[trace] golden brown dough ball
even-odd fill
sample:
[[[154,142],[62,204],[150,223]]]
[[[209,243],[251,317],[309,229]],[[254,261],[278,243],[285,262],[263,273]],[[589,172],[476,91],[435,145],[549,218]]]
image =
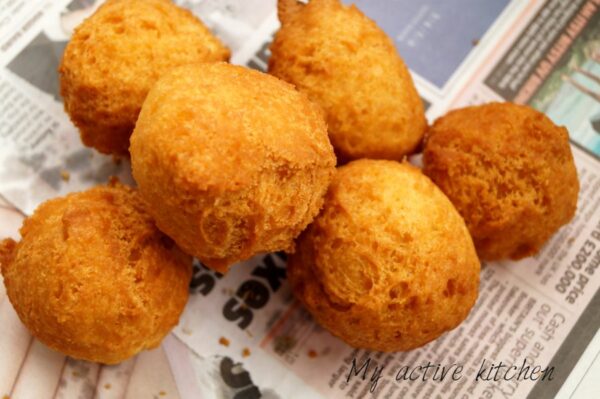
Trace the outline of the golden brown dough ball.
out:
[[[191,63],[224,61],[229,59],[229,50],[220,43],[201,22],[188,11],[178,7],[169,0],[108,0],[90,17],[77,28],[65,50],[59,71],[61,88],[65,109],[79,130],[84,144],[107,154],[127,155],[129,140],[142,104],[149,90],[160,76],[174,67]]]
[[[320,109],[291,86],[271,76],[242,67],[220,63],[181,67],[164,76],[149,93],[131,139],[131,155],[133,174],[145,199],[151,204],[150,210],[160,229],[174,239],[183,250],[197,257],[210,267],[223,272],[233,263],[263,251],[290,250],[293,246],[293,240],[310,222],[319,211],[328,185],[334,172],[335,158]]]
[[[279,0],[279,14],[282,25],[271,46],[272,55],[269,62],[269,73],[293,84],[324,109],[328,125],[330,138],[338,156],[343,160],[366,158],[400,159],[405,155],[414,152],[421,141],[426,127],[423,105],[408,71],[390,38],[371,20],[365,16],[354,6],[344,6],[337,0],[312,0],[305,6],[293,0]]]
[[[484,105],[468,107],[450,112],[436,121],[427,134],[424,152],[424,172],[442,189],[465,219],[480,257],[486,261],[507,258],[517,259],[536,254],[545,242],[563,225],[569,222],[576,210],[579,183],[569,143],[568,132],[565,128],[554,125],[551,120],[541,113],[529,107],[510,103],[493,103]]]
[[[177,323],[188,297],[188,286],[191,275],[191,258],[182,252],[156,228],[153,221],[145,211],[139,195],[133,190],[118,184],[111,186],[102,186],[45,202],[24,223],[20,231],[22,238],[18,243],[10,239],[0,242],[0,264],[8,296],[21,320],[34,336],[50,347],[75,358],[111,364],[127,359],[142,350],[158,346],[162,339]]]
[[[321,213],[298,240],[296,251],[288,260],[288,277],[295,294],[318,323],[353,347],[389,352],[408,350],[423,345],[456,326],[467,317],[478,295],[480,265],[470,236],[463,220],[443,193],[415,167],[391,161],[358,160],[339,168],[329,189]]]

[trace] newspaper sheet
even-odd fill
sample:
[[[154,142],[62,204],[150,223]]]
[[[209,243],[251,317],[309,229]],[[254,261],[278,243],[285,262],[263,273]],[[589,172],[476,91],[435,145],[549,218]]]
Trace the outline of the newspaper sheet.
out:
[[[482,266],[480,297],[466,322],[425,347],[404,353],[386,354],[352,349],[319,327],[293,298],[285,277],[285,254],[261,254],[233,268],[225,277],[196,262],[190,289],[191,297],[179,325],[156,352],[147,352],[114,368],[66,359],[32,339],[14,313],[2,288],[0,292],[0,320],[10,328],[0,339],[0,353],[9,360],[0,362],[0,396],[45,398],[66,397],[297,398],[389,398],[402,397],[445,398],[600,397],[600,385],[590,377],[600,371],[600,317],[596,310],[600,304],[600,35],[600,0],[452,1],[352,0],[390,35],[411,70],[431,121],[451,108],[491,101],[513,101],[532,105],[569,129],[581,186],[577,214],[571,223],[560,230],[537,256],[518,262],[495,262]],[[0,206],[0,232],[14,236],[22,218],[45,199],[105,182],[113,174],[132,184],[128,163],[103,156],[81,145],[76,131],[61,107],[56,68],[73,28],[96,9],[101,1],[85,0],[36,1],[8,0],[0,4],[0,193],[8,202]],[[232,62],[265,71],[269,44],[278,25],[274,0],[179,0],[179,4],[192,10],[232,49]]]

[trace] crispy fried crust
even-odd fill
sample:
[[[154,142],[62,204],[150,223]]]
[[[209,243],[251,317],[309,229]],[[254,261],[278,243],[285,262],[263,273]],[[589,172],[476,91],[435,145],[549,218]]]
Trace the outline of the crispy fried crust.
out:
[[[324,109],[329,129],[330,138],[338,156],[343,160],[370,158],[400,159],[405,155],[414,152],[421,140],[426,128],[423,106],[409,73],[390,38],[371,20],[366,17],[354,6],[346,7],[337,0],[312,0],[306,5],[300,5],[294,0],[280,0],[278,10],[282,25],[271,46],[272,55],[269,61],[269,73],[293,84]]]
[[[545,242],[575,215],[579,184],[566,129],[555,125],[543,114],[529,107],[508,103],[493,103],[484,105],[469,107],[453,111],[437,120],[427,134],[424,150],[424,171],[447,195],[464,218],[472,236],[479,255],[482,259],[491,260],[508,258],[517,259],[536,254]]]
[[[294,17],[295,14],[301,11],[305,4],[297,0],[277,0],[277,7],[278,17],[281,23],[285,23],[290,19]]]
[[[229,265],[263,251],[290,250],[293,246],[293,240],[317,214],[334,170],[335,159],[320,109],[286,83],[266,74],[237,66],[221,63],[181,67],[164,76],[149,93],[131,139],[131,155],[133,174],[158,226],[185,250],[216,270],[226,271]]]
[[[145,349],[156,347],[162,339],[177,323],[188,297],[188,286],[191,275],[191,258],[182,252],[156,228],[153,221],[143,208],[143,203],[135,191],[120,185],[99,187],[45,202],[25,221],[21,230],[22,240],[17,244],[11,240],[4,240],[0,245],[2,273],[8,296],[21,320],[34,336],[52,348],[76,358],[110,364],[119,362]]]
[[[326,196],[322,211],[312,224],[299,238],[296,251],[288,260],[288,277],[294,292],[318,323],[353,347],[389,352],[408,350],[423,345],[456,326],[467,317],[478,295],[480,265],[470,236],[463,220],[443,193],[415,167],[390,161],[358,160],[339,168]]]
[[[176,66],[198,62],[212,62],[228,60],[230,53],[210,32],[203,24],[188,11],[178,7],[168,0],[109,0],[77,28],[65,50],[60,68],[61,93],[64,99],[65,109],[79,129],[83,143],[104,153],[122,155],[127,154],[130,135],[133,129],[142,104],[150,88],[162,74]]]

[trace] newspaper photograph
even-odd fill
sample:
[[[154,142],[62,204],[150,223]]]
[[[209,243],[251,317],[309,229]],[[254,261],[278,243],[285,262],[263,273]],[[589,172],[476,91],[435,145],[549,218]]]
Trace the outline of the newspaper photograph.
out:
[[[4,284],[0,284],[0,357],[0,398],[231,398],[242,399],[265,398],[591,398],[600,397],[600,332],[600,137],[600,0],[409,1],[405,0],[341,0],[348,5],[354,4],[388,35],[410,71],[430,124],[451,110],[470,105],[504,101],[527,105],[547,115],[557,126],[566,126],[580,186],[575,216],[552,236],[536,255],[517,261],[482,262],[478,299],[464,322],[426,345],[404,352],[377,352],[353,348],[318,324],[294,295],[287,276],[287,253],[260,253],[235,265],[223,275],[194,258],[188,301],[178,323],[156,349],[145,351],[114,366],[74,359],[47,347],[29,332],[10,303]],[[46,200],[107,183],[113,176],[126,185],[135,186],[129,158],[105,155],[82,144],[78,130],[65,111],[57,72],[65,49],[76,27],[98,10],[104,0],[8,0],[0,4],[0,238],[19,239],[21,224]],[[276,0],[173,0],[176,5],[189,10],[231,50],[230,62],[267,73],[272,40],[280,27]],[[414,166],[423,167],[419,152],[407,158]]]
[[[598,37],[600,37],[600,18],[597,12],[598,4],[594,2],[576,1],[562,4],[557,2],[549,7],[539,11],[485,80],[485,84],[504,99],[521,103],[526,103],[545,113],[557,123],[567,126],[575,143],[598,157],[600,153],[598,116],[600,111],[600,97],[598,96],[600,63]],[[531,40],[538,37],[544,40],[536,41]],[[535,46],[527,45],[534,42]]]

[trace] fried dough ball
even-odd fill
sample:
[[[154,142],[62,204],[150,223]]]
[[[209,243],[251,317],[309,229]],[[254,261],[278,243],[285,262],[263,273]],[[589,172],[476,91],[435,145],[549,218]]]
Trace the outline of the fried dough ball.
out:
[[[480,257],[485,260],[518,259],[537,253],[546,241],[563,225],[569,222],[576,212],[579,184],[566,128],[555,125],[543,114],[529,107],[510,103],[492,103],[487,105],[473,106],[453,111],[438,119],[428,132],[424,149],[424,171],[446,194],[464,218],[471,234]]]
[[[294,238],[310,223],[319,210],[328,185],[334,172],[335,158],[320,109],[290,85],[271,76],[242,67],[219,63],[181,67],[164,76],[149,93],[131,139],[131,155],[133,174],[145,199],[151,204],[150,210],[160,229],[174,239],[180,247],[214,269],[224,273],[232,263],[265,251],[291,250]]]
[[[416,168],[408,164],[382,160],[358,160],[339,168],[326,196],[322,211],[298,240],[296,252],[289,257],[287,272],[293,291],[318,323],[353,347],[388,352],[407,350],[421,346],[454,328],[467,317],[478,295],[480,265],[470,236],[463,220],[443,193]]]
[[[21,320],[34,336],[50,347],[72,357],[109,364],[117,363],[130,357],[143,350],[158,346],[162,339],[177,323],[188,297],[188,286],[192,270],[190,257],[182,252],[156,228],[152,219],[145,211],[138,193],[117,183],[111,186],[102,186],[48,201],[39,206],[33,215],[26,219],[20,231],[22,238],[18,243],[10,239],[0,242],[0,264],[8,296]]]
[[[77,28],[65,50],[59,71],[61,88],[65,109],[80,132],[83,143],[105,154],[127,155],[129,140],[143,102],[149,90],[160,76],[174,67],[191,63],[224,61],[229,59],[229,50],[220,43],[201,22],[188,11],[178,7],[169,0],[108,0],[90,17]]]
[[[346,161],[361,158],[401,159],[405,155],[412,153],[420,143],[426,127],[423,105],[408,71],[391,40],[377,25],[354,6],[344,6],[337,0],[312,0],[305,6],[294,0],[279,0],[279,15],[282,25],[271,46],[272,55],[269,61],[269,73],[293,84],[325,110],[331,141],[339,158]]]

